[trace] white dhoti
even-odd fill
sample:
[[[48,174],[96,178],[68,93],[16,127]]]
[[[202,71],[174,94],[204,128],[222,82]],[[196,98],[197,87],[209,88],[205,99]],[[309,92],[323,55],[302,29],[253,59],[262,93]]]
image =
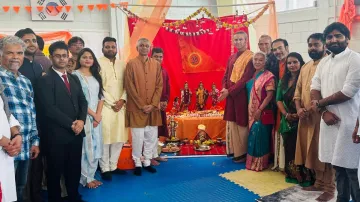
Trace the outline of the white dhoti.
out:
[[[157,145],[158,130],[158,126],[147,126],[144,128],[131,128],[132,138],[132,156],[136,167],[142,167],[141,156],[142,156],[142,152],[143,150],[143,155],[145,158],[144,163],[143,163],[145,167],[150,166],[150,160],[151,160],[153,156],[153,152],[155,145]]]
[[[104,144],[103,147],[103,153],[102,157],[99,162],[101,170],[102,173],[116,170],[117,168],[118,161],[122,148],[124,144],[123,142],[119,142],[119,143],[108,144]]]

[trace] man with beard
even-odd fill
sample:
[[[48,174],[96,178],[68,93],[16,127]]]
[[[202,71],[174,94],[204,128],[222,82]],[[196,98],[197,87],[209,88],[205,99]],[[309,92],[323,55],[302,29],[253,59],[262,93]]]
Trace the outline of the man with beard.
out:
[[[164,56],[164,52],[162,48],[158,48],[156,47],[154,48],[153,48],[151,57],[158,61],[160,64],[162,69],[163,87],[162,94],[160,100],[160,106],[162,122],[162,126],[158,126],[158,136],[169,138],[169,133],[167,125],[167,120],[166,111],[168,104],[168,103],[170,96],[170,85],[169,76],[166,69],[162,66],[162,64]],[[160,164],[159,161],[161,162],[165,162],[168,160],[165,158],[159,157],[158,154],[158,144],[156,144],[153,151],[153,158],[151,161],[151,165],[152,165],[156,166]]]
[[[76,65],[77,58],[80,51],[84,48],[85,44],[83,39],[77,36],[73,36],[68,42],[68,47],[71,54],[71,58],[69,58],[69,63],[73,64],[72,65],[71,67],[66,70],[70,73],[75,69]]]
[[[41,108],[38,104],[36,93],[36,84],[38,79],[42,76],[44,72],[42,67],[39,63],[35,62],[35,55],[38,49],[37,37],[33,30],[28,28],[17,31],[14,35],[20,38],[24,41],[27,47],[25,51],[25,56],[23,64],[18,71],[31,81],[34,91],[35,95],[34,99],[36,107],[37,113],[37,124],[38,128],[39,136],[41,136],[40,115]],[[25,194],[25,200],[31,199],[31,201],[42,201],[42,187],[43,167],[42,156],[41,154],[36,158],[31,160],[30,168],[28,178]],[[40,144],[41,150],[44,149],[42,144]]]
[[[38,49],[35,54],[34,58],[35,62],[36,62],[42,66],[44,72],[47,72],[48,70],[51,66],[52,65],[51,62],[48,57],[44,55],[43,51],[45,43],[42,37],[37,35],[36,37],[37,39]]]
[[[277,59],[278,61],[278,65],[270,67],[269,71],[273,73],[277,79],[277,81],[281,80],[283,76],[285,73],[285,66],[286,58],[289,53],[289,46],[287,40],[279,38],[279,39],[274,40],[272,43],[272,49],[273,53]]]
[[[334,174],[333,169],[330,163],[323,163],[319,161],[318,154],[319,142],[320,120],[319,114],[315,111],[311,111],[311,103],[310,90],[311,80],[314,75],[318,65],[321,60],[325,55],[325,40],[322,33],[315,33],[310,35],[307,41],[308,43],[308,52],[312,60],[305,64],[301,69],[294,96],[298,116],[299,116],[298,132],[295,157],[295,164],[303,166],[303,164],[307,168],[315,171],[316,179],[314,186],[304,188],[304,190],[311,191],[322,191],[325,192],[316,199],[320,201],[330,201],[334,196],[335,187],[334,180]]]
[[[285,73],[286,63],[285,65],[287,56],[289,53],[289,48],[287,40],[279,38],[279,39],[274,40],[272,43],[272,50],[277,60],[275,64],[275,60],[269,60],[268,59],[266,68],[276,77],[276,79],[277,83],[280,79],[281,80]],[[280,126],[280,119],[281,115],[279,110],[277,110],[275,127],[273,139],[274,153],[274,165],[273,169],[278,169],[283,170],[285,167],[285,157],[282,137],[278,132],[278,130]]]
[[[26,183],[29,169],[30,159],[36,159],[39,153],[39,140],[36,122],[36,114],[34,100],[34,92],[30,80],[20,73],[19,69],[23,62],[24,58],[24,52],[27,46],[21,39],[15,36],[8,36],[1,40],[0,47],[1,54],[0,81],[4,88],[3,94],[7,100],[10,113],[18,120],[21,125],[20,133],[16,134],[22,136],[22,146],[21,144],[22,151],[16,155],[14,159],[17,196],[18,201],[23,201],[23,193]]]
[[[105,100],[102,112],[102,117],[103,149],[103,154],[100,160],[100,165],[102,177],[105,180],[112,180],[112,174],[125,174],[125,171],[117,169],[118,159],[124,144],[128,139],[128,132],[125,126],[125,105],[127,98],[126,92],[124,88],[124,76],[125,66],[124,62],[116,58],[117,54],[117,46],[116,39],[111,37],[105,37],[103,41],[103,46],[102,51],[105,56],[98,60],[101,67],[101,74],[103,83],[104,91],[103,91]]]
[[[255,70],[253,66],[252,59],[253,53],[247,49],[248,35],[242,31],[234,33],[233,40],[234,46],[237,48],[238,52],[230,56],[228,63],[222,82],[223,88],[219,97],[219,101],[226,99],[224,118],[227,122],[226,133],[226,149],[228,156],[234,156],[232,160],[236,163],[244,162],[246,160],[248,140],[248,110],[243,110],[247,108],[247,97],[245,85],[247,81],[251,79]]]
[[[36,84],[36,80],[42,76],[43,70],[42,66],[38,63],[34,61],[34,57],[36,52],[38,49],[38,47],[36,35],[33,30],[29,29],[31,28],[25,28],[27,29],[22,29],[15,33],[15,37],[16,36],[22,39],[25,43],[27,47],[25,51],[25,56],[24,61],[22,66],[20,67],[19,72],[28,78],[31,82],[34,88]]]
[[[357,173],[359,162],[360,146],[356,144],[359,143],[359,137],[357,136],[360,99],[360,95],[359,91],[360,85],[360,55],[347,47],[350,39],[350,31],[344,24],[336,22],[326,27],[324,31],[324,36],[326,40],[326,45],[332,54],[322,59],[317,68],[311,84],[311,99],[312,109],[317,111],[322,119],[320,125],[319,152],[319,158],[321,162],[332,164],[336,172],[336,182],[338,194],[337,201],[342,202],[349,201],[351,193],[352,201],[360,201],[360,192]]]

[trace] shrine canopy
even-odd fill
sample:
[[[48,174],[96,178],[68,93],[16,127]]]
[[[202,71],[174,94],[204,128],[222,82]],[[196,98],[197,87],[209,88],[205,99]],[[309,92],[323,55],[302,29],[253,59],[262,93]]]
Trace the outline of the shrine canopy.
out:
[[[196,106],[196,90],[200,82],[203,82],[205,88],[210,91],[213,83],[215,83],[217,88],[221,91],[222,87],[221,81],[224,74],[229,56],[236,51],[232,44],[232,34],[241,30],[248,33],[248,29],[246,26],[235,29],[220,27],[212,20],[204,18],[200,20],[188,20],[185,24],[181,25],[181,29],[177,30],[166,27],[161,27],[153,41],[153,47],[161,47],[164,51],[164,57],[163,66],[169,74],[171,91],[170,96],[168,110],[171,109],[173,101],[175,97],[180,97],[180,92],[186,81],[188,83],[193,95],[191,99],[191,104],[188,110],[194,110]],[[226,16],[220,18],[221,22],[233,23],[234,20],[239,21],[246,21],[246,15],[238,16]],[[128,22],[130,34],[134,31],[134,27],[136,23],[136,18],[128,18]],[[206,109],[210,109],[211,105],[210,97],[207,101],[207,105]],[[174,20],[165,20],[165,23],[169,23],[174,22]],[[224,101],[220,105],[224,106]]]

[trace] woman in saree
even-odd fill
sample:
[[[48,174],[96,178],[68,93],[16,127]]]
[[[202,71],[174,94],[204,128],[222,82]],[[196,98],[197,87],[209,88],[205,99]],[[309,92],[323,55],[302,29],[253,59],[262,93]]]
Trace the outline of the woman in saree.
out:
[[[296,146],[297,134],[297,130],[299,118],[297,114],[296,107],[295,103],[293,99],[300,70],[304,63],[302,56],[299,53],[293,52],[287,56],[286,61],[286,70],[285,74],[278,84],[276,99],[278,108],[281,113],[281,118],[279,132],[283,139],[285,154],[285,168],[286,182],[299,184],[304,187],[311,186],[314,181],[313,176],[310,171],[303,166],[298,166],[294,164]]]
[[[248,151],[246,163],[246,168],[250,170],[261,171],[267,168],[269,164],[270,142],[274,120],[274,118],[271,101],[275,93],[276,86],[275,83],[275,78],[273,74],[267,70],[265,70],[266,54],[262,52],[256,52],[253,57],[253,63],[255,70],[254,77],[246,83],[246,87],[248,96],[249,132],[248,145]],[[265,120],[271,117],[270,120]]]
[[[97,169],[99,160],[102,156],[103,148],[103,139],[101,127],[102,115],[102,110],[104,102],[103,95],[102,79],[100,75],[100,66],[92,50],[88,48],[83,48],[78,55],[75,71],[72,73],[79,78],[84,94],[88,103],[88,114],[84,128],[86,136],[84,138],[83,143],[81,167],[81,176],[80,183],[90,189],[96,188],[102,184],[100,181],[95,179],[95,173]]]

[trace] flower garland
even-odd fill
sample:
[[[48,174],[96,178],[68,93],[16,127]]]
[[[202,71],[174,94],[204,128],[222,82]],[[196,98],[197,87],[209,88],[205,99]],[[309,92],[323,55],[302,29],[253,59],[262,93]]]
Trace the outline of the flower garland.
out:
[[[177,34],[183,36],[198,36],[212,32],[209,30],[211,29],[200,29],[199,31],[195,32],[187,32],[181,31],[177,29],[173,29],[168,27],[165,27],[165,30],[169,32]]]
[[[206,8],[202,7],[184,19],[169,23],[163,23],[163,27],[168,28],[169,31],[172,31],[171,27],[179,27],[179,26],[184,24],[188,21],[200,14],[202,12],[204,12],[207,16],[208,17],[215,22],[220,26],[225,28],[236,29],[244,27],[248,27],[249,25],[254,23],[267,11],[271,4],[275,3],[273,2],[270,3],[266,4],[257,15],[253,18],[244,22],[231,24],[231,23],[222,22],[220,19],[212,15],[212,13]],[[143,18],[140,17],[135,14],[126,8],[121,8],[125,11],[131,16],[132,16],[141,21],[147,22],[147,19]],[[186,33],[188,32],[183,32]]]

